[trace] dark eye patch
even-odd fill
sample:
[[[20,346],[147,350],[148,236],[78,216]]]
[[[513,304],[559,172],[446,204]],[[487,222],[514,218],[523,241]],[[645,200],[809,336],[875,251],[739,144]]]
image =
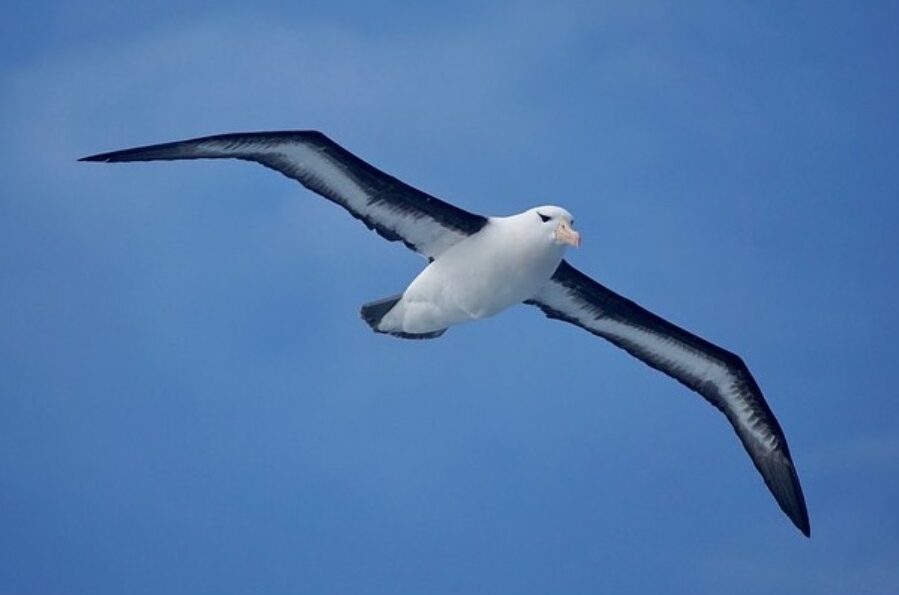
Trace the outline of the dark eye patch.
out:
[[[537,213],[540,218],[542,222],[546,222],[550,220],[552,218],[549,216],[547,216],[539,212],[537,212]]]

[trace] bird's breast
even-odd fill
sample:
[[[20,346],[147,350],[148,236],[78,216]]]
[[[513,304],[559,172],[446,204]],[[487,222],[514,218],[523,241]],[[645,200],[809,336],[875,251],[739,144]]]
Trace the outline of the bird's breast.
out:
[[[561,261],[563,249],[549,242],[525,241],[501,230],[489,230],[493,233],[478,234],[453,247],[433,262],[417,277],[406,291],[405,298],[411,301],[423,300],[438,304],[445,309],[450,317],[464,317],[469,320],[488,317],[533,296],[543,284],[547,282]]]

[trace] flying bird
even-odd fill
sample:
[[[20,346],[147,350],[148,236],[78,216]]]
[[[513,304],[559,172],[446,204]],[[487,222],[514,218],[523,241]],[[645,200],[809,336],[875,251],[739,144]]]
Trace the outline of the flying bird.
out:
[[[811,533],[804,497],[784,433],[742,358],[665,320],[597,282],[562,259],[567,248],[581,244],[571,213],[557,206],[540,206],[509,217],[489,217],[472,213],[427,194],[370,165],[316,130],[223,134],[86,156],[79,161],[110,162],[232,158],[255,162],[279,172],[338,205],[389,241],[398,241],[427,258],[428,264],[402,293],[362,305],[361,316],[374,331],[406,339],[435,339],[451,326],[488,317],[520,303],[536,306],[550,318],[573,324],[608,341],[701,395],[726,416],[781,509],[806,537]]]

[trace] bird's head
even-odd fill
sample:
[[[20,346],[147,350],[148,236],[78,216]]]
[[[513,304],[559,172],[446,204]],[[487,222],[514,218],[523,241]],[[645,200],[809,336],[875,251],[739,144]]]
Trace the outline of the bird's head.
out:
[[[580,247],[580,234],[573,229],[573,217],[568,211],[560,207],[548,205],[534,208],[526,212],[526,216],[534,218],[535,223],[542,227],[556,244],[564,246],[569,245],[576,247]]]

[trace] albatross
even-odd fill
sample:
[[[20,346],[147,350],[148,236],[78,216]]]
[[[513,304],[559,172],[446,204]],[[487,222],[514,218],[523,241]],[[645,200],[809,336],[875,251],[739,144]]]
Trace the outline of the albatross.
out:
[[[509,217],[490,217],[472,213],[427,194],[370,165],[318,131],[277,131],[224,134],[145,146],[84,157],[79,161],[114,162],[231,158],[259,163],[292,179],[338,205],[388,241],[400,241],[429,260],[427,265],[402,293],[362,305],[361,317],[376,332],[406,339],[435,339],[452,326],[489,317],[521,302],[539,308],[547,317],[573,324],[608,341],[701,395],[727,418],[781,509],[805,536],[811,536],[804,496],[783,430],[741,357],[681,328],[607,288],[572,266],[563,258],[566,249],[581,244],[571,213],[558,206],[540,206]]]

